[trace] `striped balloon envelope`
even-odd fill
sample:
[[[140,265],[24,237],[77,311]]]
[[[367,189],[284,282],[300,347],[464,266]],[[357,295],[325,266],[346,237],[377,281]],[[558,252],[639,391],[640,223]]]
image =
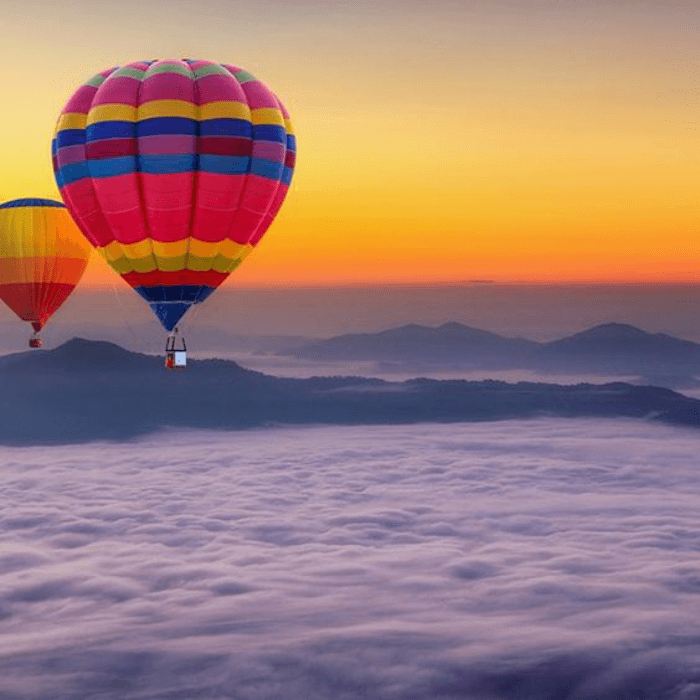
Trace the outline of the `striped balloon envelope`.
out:
[[[103,71],[77,89],[59,117],[52,149],[56,179],[65,203],[81,230],[117,273],[147,301],[165,328],[171,331],[191,305],[204,301],[257,245],[280,208],[288,190],[294,166],[296,146],[289,115],[276,95],[248,72],[232,65],[186,59],[137,62]]]
[[[46,199],[18,199],[0,205],[0,297],[22,320],[30,322],[37,333],[56,310],[64,303],[83,275],[91,252],[91,248],[75,224],[63,203]]]

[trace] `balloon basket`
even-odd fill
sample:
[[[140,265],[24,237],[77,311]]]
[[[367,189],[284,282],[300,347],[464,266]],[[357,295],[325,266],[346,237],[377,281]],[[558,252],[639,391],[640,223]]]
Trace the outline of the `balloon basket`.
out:
[[[42,338],[36,335],[33,335],[29,340],[29,347],[35,349],[41,348],[43,346],[43,342]]]
[[[178,329],[176,328],[174,332],[167,337],[165,351],[165,367],[168,369],[184,369],[186,366],[186,346],[184,337],[178,337]],[[178,338],[180,342],[178,348]]]

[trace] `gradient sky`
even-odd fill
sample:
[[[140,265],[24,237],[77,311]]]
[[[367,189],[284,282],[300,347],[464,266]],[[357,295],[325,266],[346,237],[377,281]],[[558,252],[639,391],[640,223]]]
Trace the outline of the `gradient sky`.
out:
[[[67,4],[43,0],[5,0],[2,11],[4,84],[0,134],[0,201],[23,196],[59,197],[50,167],[49,144],[56,116],[74,88],[100,69],[138,59],[196,57],[242,65],[271,86],[289,107],[298,136],[299,160],[289,198],[261,246],[234,275],[236,283],[247,286],[440,282],[486,279],[502,282],[583,281],[698,282],[700,99],[698,36],[700,13],[696,2],[578,2],[563,0],[415,1],[219,0],[212,2],[75,0]],[[111,282],[117,275],[95,259],[86,278],[87,283]]]

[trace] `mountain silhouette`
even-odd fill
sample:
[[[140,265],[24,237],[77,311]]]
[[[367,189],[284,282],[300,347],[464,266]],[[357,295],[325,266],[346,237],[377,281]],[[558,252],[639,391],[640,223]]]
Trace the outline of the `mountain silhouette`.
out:
[[[659,333],[649,333],[633,326],[619,323],[603,324],[561,339],[543,343],[517,338],[509,338],[453,322],[434,328],[411,325],[372,334],[349,334],[307,344],[285,353],[301,358],[312,360],[399,362],[459,366],[465,369],[525,369],[541,372],[584,373],[673,377],[677,380],[700,373],[700,344]]]
[[[286,353],[300,358],[312,360],[405,361],[454,362],[459,360],[467,364],[474,364],[496,366],[509,365],[518,358],[525,358],[540,348],[539,343],[519,338],[512,339],[454,322],[450,322],[436,328],[413,324],[376,333],[350,334],[307,344]]]
[[[700,345],[689,341],[676,338],[662,333],[648,333],[631,325],[614,323],[600,325],[565,338],[547,343],[543,345],[543,356],[546,360],[571,369],[596,367],[600,370],[629,374],[631,369],[640,373],[672,373],[682,371],[700,371]]]
[[[700,426],[700,402],[664,388],[635,386],[619,382],[601,385],[583,384],[572,386],[522,382],[514,384],[490,380],[478,382],[417,379],[404,382],[389,382],[378,379],[351,377],[278,378],[246,369],[226,360],[192,360],[186,370],[166,371],[162,358],[130,352],[112,343],[74,339],[53,350],[20,353],[0,358],[0,443],[20,445],[130,439],[167,427],[235,429],[276,425],[327,424],[333,425],[476,421],[544,416],[591,416],[648,418],[686,426]]]
[[[29,374],[44,373],[58,373],[65,372],[87,374],[91,373],[118,372],[127,368],[129,372],[150,371],[158,367],[163,363],[157,357],[131,352],[111,342],[86,340],[81,338],[75,338],[54,349],[42,352],[24,352],[0,357],[0,370],[10,370],[15,373]]]

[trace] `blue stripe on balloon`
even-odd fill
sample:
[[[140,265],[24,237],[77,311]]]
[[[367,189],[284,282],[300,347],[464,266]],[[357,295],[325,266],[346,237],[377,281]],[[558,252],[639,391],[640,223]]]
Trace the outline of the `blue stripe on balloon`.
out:
[[[82,161],[62,166],[56,173],[56,177],[59,187],[59,188],[90,176],[90,171],[88,170],[87,161]]]
[[[253,127],[253,137],[255,140],[274,141],[286,144],[287,140],[287,135],[284,127],[273,125],[258,125]]]
[[[16,208],[21,207],[48,207],[65,208],[64,204],[55,200],[36,198],[24,198],[10,201],[0,204],[0,209]]]
[[[211,295],[216,289],[215,287],[211,287],[206,285],[202,285],[199,292],[196,297],[194,303],[201,303]]]
[[[198,171],[203,172],[226,174],[244,174],[248,172],[251,158],[244,156],[231,156],[207,154],[199,155],[199,160]]]
[[[285,166],[281,163],[265,159],[253,158],[250,169],[250,174],[256,175],[277,181],[281,179],[284,167]]]
[[[126,156],[122,157],[100,159],[87,161],[89,172],[91,177],[96,178],[108,177],[127,174],[135,172],[136,168],[136,159],[132,156]]]
[[[160,155],[138,155],[138,167],[141,172],[155,174],[170,174],[196,171],[197,160],[197,156],[193,154],[164,154]]]
[[[82,129],[67,129],[58,132],[56,136],[57,148],[81,144],[85,144],[86,140],[86,130]]]
[[[288,150],[296,152],[296,137],[293,135],[287,135],[287,140],[286,138],[287,144],[286,146],[287,150]]]
[[[193,304],[189,302],[166,302],[164,303],[151,303],[150,307],[159,320],[162,326],[168,331],[172,331],[180,320]]]
[[[199,122],[199,136],[235,136],[251,138],[253,134],[253,128],[251,123],[247,120],[228,118],[216,118]]]
[[[135,126],[133,122],[121,121],[105,121],[92,124],[87,127],[85,131],[87,142],[113,138],[131,138],[135,136]]]
[[[215,289],[207,285],[169,285],[167,286],[142,286],[134,287],[135,291],[146,301],[150,303],[164,303],[168,302],[199,303],[209,296]]]
[[[158,135],[196,135],[198,122],[195,120],[183,117],[156,117],[136,122],[136,132],[138,137]]]
[[[281,179],[281,183],[288,186],[291,184],[292,176],[293,172],[293,168],[285,167]]]

